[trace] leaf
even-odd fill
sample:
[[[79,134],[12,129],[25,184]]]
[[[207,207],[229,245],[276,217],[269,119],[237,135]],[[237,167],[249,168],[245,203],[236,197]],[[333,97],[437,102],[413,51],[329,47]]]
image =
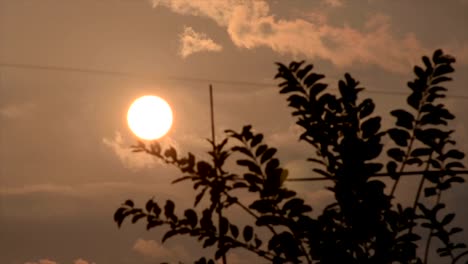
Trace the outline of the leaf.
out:
[[[313,65],[306,65],[305,67],[297,72],[297,76],[301,79],[302,79],[313,69]]]
[[[229,220],[228,222],[227,218],[223,217],[220,219],[219,230],[220,235],[224,235],[228,232],[229,226]]]
[[[429,188],[425,188],[424,191],[425,197],[428,197],[433,196],[437,194],[437,189],[434,187],[427,187]]]
[[[242,182],[237,182],[233,184],[233,188],[247,188],[248,186],[246,183]]]
[[[166,240],[175,235],[178,234],[178,231],[173,229],[174,230],[170,230],[165,233],[162,239],[163,244]]]
[[[289,97],[288,98],[289,104],[288,106],[299,109],[308,105],[308,101],[307,100],[304,96],[295,94],[294,94]]]
[[[265,151],[261,158],[261,163],[265,163],[268,160],[272,158],[277,151],[275,148],[269,148],[269,149]]]
[[[157,226],[159,226],[163,224],[163,222],[159,220],[153,219],[149,220],[148,220],[147,226],[146,229],[149,230]]]
[[[257,149],[255,153],[256,156],[258,157],[266,151],[268,147],[266,146],[268,145],[263,145],[265,144],[261,145],[257,148]]]
[[[460,163],[462,162],[458,162],[454,161],[456,162],[451,162],[446,164],[445,168],[448,170],[455,168],[465,168],[464,164]]]
[[[328,85],[323,83],[317,83],[313,85],[310,90],[310,94],[309,97],[313,97],[314,98],[328,87]]]
[[[399,178],[399,175],[396,173],[397,165],[394,161],[391,161],[387,163],[386,167],[387,171],[392,179],[396,179]]]
[[[245,166],[248,167],[249,171],[250,171],[257,174],[261,175],[262,173],[261,169],[257,164],[250,160],[247,160],[243,159],[241,160],[237,160],[237,164],[241,166]]]
[[[197,215],[195,211],[191,209],[186,209],[188,210],[185,210],[184,214],[190,226],[193,228],[197,225],[198,219]]]
[[[413,128],[414,116],[410,113],[404,110],[399,109],[391,112],[391,115],[395,116],[397,119],[396,125],[399,126],[409,129],[411,129]]]
[[[432,79],[431,84],[434,85],[438,84],[442,82],[450,81],[453,79],[449,77],[441,76],[442,77],[437,77],[439,78]]]
[[[119,229],[122,223],[125,218],[125,217],[124,213],[128,210],[126,208],[120,207],[114,214],[114,220],[117,224]]]
[[[418,149],[414,149],[410,154],[410,156],[414,157],[429,156],[434,151],[430,148],[416,148]]]
[[[248,225],[244,227],[243,232],[243,237],[246,242],[248,242],[252,239],[253,235],[253,228],[250,226]]]
[[[374,109],[375,109],[375,105],[371,99],[366,99],[360,104],[359,108],[360,108],[359,114],[359,118],[362,119],[368,116],[373,113]]]
[[[400,146],[406,146],[408,145],[408,141],[410,137],[410,134],[405,130],[395,128],[388,130],[388,132],[389,136],[393,139],[396,144]]]
[[[263,135],[261,134],[259,134],[255,136],[254,137],[251,142],[250,144],[252,148],[253,148],[259,144],[263,139]]]
[[[125,205],[129,207],[134,207],[134,202],[131,200],[126,200],[124,204]]]
[[[408,158],[410,159],[406,160],[405,164],[411,165],[415,165],[415,164],[419,166],[420,166],[424,163],[423,162],[421,159],[417,158]]]
[[[169,157],[173,159],[173,160],[177,160],[177,153],[175,149],[176,148],[171,147],[170,148],[166,150],[164,154],[166,156],[164,157]]]
[[[462,152],[454,149],[450,150],[444,155],[444,156],[455,159],[463,159],[465,156],[466,155]]]
[[[402,162],[403,162],[404,156],[405,156],[405,152],[402,150],[398,148],[392,148],[387,151],[387,155],[397,161]]]
[[[239,146],[235,146],[230,149],[235,152],[240,152],[250,157],[253,157],[252,153],[246,148],[244,147]]]
[[[209,247],[213,245],[217,242],[217,238],[215,237],[211,237],[209,238],[204,241],[203,248]]]
[[[444,226],[448,224],[454,219],[455,215],[454,213],[449,213],[451,214],[447,214],[443,219],[441,222],[441,225]]]
[[[232,224],[230,224],[230,231],[233,237],[236,238],[238,237],[239,233],[238,227]]]
[[[256,200],[248,207],[251,209],[253,209],[257,211],[262,214],[267,213],[274,211],[274,207],[273,202],[272,200],[263,199],[261,200]]]
[[[367,120],[361,125],[362,137],[365,138],[369,138],[377,133],[380,128],[381,117],[374,117]]]
[[[165,212],[165,216],[169,219],[173,219],[175,215],[174,214],[175,205],[173,201],[169,200],[167,200],[165,205],[164,208]]]
[[[184,176],[182,177],[181,177],[171,182],[173,184],[183,181],[190,179],[194,178],[192,177],[194,176]]]
[[[325,76],[320,74],[312,73],[305,78],[304,83],[306,86],[310,87],[314,84],[319,80],[324,78]]]
[[[209,187],[206,187],[196,196],[194,204],[194,207],[196,207],[201,200],[203,198],[204,194],[208,188]]]
[[[259,177],[256,175],[248,173],[244,174],[244,179],[251,185],[259,184],[263,184],[263,180]]]

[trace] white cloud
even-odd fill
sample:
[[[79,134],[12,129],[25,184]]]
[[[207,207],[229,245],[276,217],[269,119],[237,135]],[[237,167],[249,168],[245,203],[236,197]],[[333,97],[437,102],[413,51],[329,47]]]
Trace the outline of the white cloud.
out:
[[[74,264],[97,264],[94,262],[89,262],[83,259],[79,258],[80,259],[76,259],[73,263]]]
[[[325,0],[325,4],[326,4],[332,7],[342,7],[344,4],[343,0]]]
[[[156,158],[148,154],[143,152],[135,153],[130,146],[135,143],[131,143],[125,142],[120,132],[116,132],[114,138],[114,139],[103,138],[103,143],[107,146],[113,150],[120,160],[125,168],[133,170],[137,170],[147,168],[153,168],[156,164],[163,164],[156,159]],[[168,142],[171,146],[177,147],[177,145],[174,141],[167,137],[164,137],[163,141],[166,143]]]
[[[36,262],[27,262],[23,264],[59,264],[58,262],[47,259],[42,259]],[[74,261],[73,264],[97,264],[94,262],[89,262],[83,259],[79,258]]]
[[[180,54],[184,59],[192,54],[205,51],[218,52],[222,50],[222,47],[204,34],[205,33],[200,33],[195,31],[190,27],[185,27],[183,32],[180,35],[181,48],[180,49]]]
[[[138,253],[146,257],[157,258],[167,258],[172,256],[172,252],[168,249],[159,243],[153,240],[149,240],[139,239],[134,243],[133,250]]]
[[[360,30],[347,25],[337,26],[321,23],[316,23],[302,19],[280,19],[271,13],[268,2],[263,0],[206,0],[202,1],[182,0],[153,0],[153,7],[164,6],[177,13],[185,15],[192,15],[210,18],[220,26],[226,29],[235,45],[242,48],[250,49],[260,47],[268,47],[277,52],[283,54],[300,55],[310,59],[319,58],[330,61],[338,66],[350,66],[357,62],[376,65],[386,70],[397,72],[405,72],[418,60],[420,55],[427,53],[428,49],[421,44],[414,34],[408,33],[402,37],[396,36],[392,30],[389,17],[377,14],[372,16],[364,29]],[[343,1],[331,0],[325,0],[330,4],[338,5]]]
[[[143,256],[147,258],[160,260],[165,261],[175,260],[180,261],[189,261],[190,257],[183,247],[179,246],[175,248],[169,248],[153,240],[138,239],[133,246],[133,250]]]
[[[30,103],[21,103],[19,104],[10,104],[2,106],[0,106],[0,116],[1,116],[7,119],[14,119],[21,118],[31,113],[34,109],[34,104]]]
[[[47,259],[42,259],[36,262],[27,262],[24,264],[58,264],[57,262]]]

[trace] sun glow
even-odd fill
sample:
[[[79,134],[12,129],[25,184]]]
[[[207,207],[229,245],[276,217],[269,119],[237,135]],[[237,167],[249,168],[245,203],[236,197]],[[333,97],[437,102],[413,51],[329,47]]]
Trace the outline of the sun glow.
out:
[[[171,128],[173,120],[173,116],[171,108],[167,102],[161,98],[156,96],[144,96],[135,100],[130,107],[127,114],[127,118],[128,124],[133,133],[141,139],[150,140],[158,139],[164,136]]]

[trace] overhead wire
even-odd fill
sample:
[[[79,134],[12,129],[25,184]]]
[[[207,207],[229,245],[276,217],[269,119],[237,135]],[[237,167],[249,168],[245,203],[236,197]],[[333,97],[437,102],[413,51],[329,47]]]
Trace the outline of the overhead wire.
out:
[[[72,72],[113,76],[141,79],[150,79],[154,81],[155,77],[134,73],[119,71],[73,67],[57,66],[46,65],[30,64],[14,63],[0,62],[0,67],[6,68],[40,70],[49,71]],[[157,79],[175,81],[192,82],[232,85],[246,86],[263,87],[267,87],[278,86],[274,83],[267,83],[244,81],[199,78],[183,76],[158,76]],[[376,94],[397,95],[408,95],[408,93],[403,91],[386,91],[369,89],[365,88],[364,92]],[[468,100],[468,95],[451,94],[446,97],[458,99]]]

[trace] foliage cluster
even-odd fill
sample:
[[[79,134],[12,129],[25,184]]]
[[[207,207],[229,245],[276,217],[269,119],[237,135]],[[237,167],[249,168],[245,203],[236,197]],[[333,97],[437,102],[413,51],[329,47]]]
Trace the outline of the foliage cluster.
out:
[[[142,209],[137,207],[129,199],[115,212],[114,219],[120,227],[125,218],[131,218],[132,224],[144,218],[148,230],[162,226],[168,230],[162,238],[163,242],[176,235],[196,237],[203,247],[215,247],[214,258],[202,258],[195,263],[215,263],[213,259],[221,259],[226,263],[226,253],[234,249],[245,249],[272,263],[428,263],[431,239],[436,238],[443,244],[436,252],[456,264],[468,253],[465,243],[455,243],[453,235],[460,232],[461,228],[451,226],[455,213],[443,213],[442,193],[450,189],[454,183],[461,183],[465,180],[459,176],[465,166],[460,162],[465,154],[454,147],[453,130],[448,129],[448,122],[454,119],[454,115],[440,102],[445,96],[447,90],[443,85],[452,79],[448,75],[453,72],[454,58],[437,49],[431,58],[423,57],[423,66],[414,66],[416,78],[407,84],[411,92],[407,99],[409,110],[397,109],[390,112],[395,119],[395,125],[386,131],[381,128],[381,117],[374,113],[375,105],[371,99],[358,99],[363,88],[348,73],[338,83],[338,93],[328,92],[328,85],[322,82],[325,76],[314,72],[312,65],[297,61],[286,65],[278,63],[279,92],[286,96],[297,124],[303,128],[300,139],[315,150],[308,160],[314,164],[312,171],[333,184],[328,188],[334,195],[335,201],[327,206],[318,217],[311,217],[312,207],[299,198],[296,192],[285,187],[284,183],[288,175],[276,155],[277,150],[264,142],[262,134],[253,132],[251,126],[245,126],[240,131],[228,130],[219,144],[211,140],[210,161],[200,160],[191,153],[181,158],[174,148],[163,150],[157,141],[147,144],[141,142],[133,148],[137,152],[145,152],[179,169],[184,175],[172,183],[191,181],[196,192],[193,208],[186,209],[182,215],[176,214],[174,202],[168,200],[164,204],[150,199]],[[412,207],[396,203],[394,193],[402,176],[421,177]],[[253,225],[240,226],[223,215],[233,206],[237,206],[253,219]],[[418,256],[416,251],[425,231],[420,227],[428,229],[428,238],[425,247],[425,256]],[[232,157],[244,173],[232,173],[225,169],[225,162]],[[239,190],[255,194],[255,200],[247,205],[238,197]],[[386,184],[377,177],[388,177],[392,185],[386,193]],[[206,196],[207,208],[195,209]],[[435,196],[435,202],[423,201],[421,195],[426,197]],[[383,146],[383,137],[389,137],[391,146]],[[384,157],[388,162],[379,162]],[[233,147],[227,147],[228,140]]]

